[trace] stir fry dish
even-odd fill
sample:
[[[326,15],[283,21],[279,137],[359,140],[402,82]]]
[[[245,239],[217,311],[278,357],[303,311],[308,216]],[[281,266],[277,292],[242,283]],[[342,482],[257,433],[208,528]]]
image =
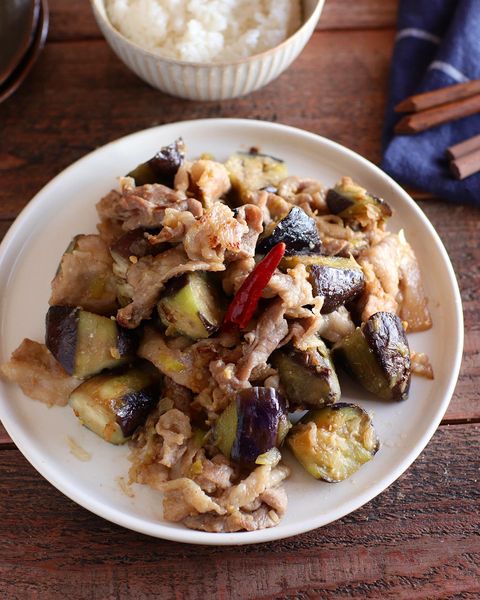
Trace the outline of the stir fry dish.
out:
[[[406,333],[432,327],[417,260],[403,232],[388,232],[386,224],[393,212],[387,203],[345,176],[330,190],[317,181],[288,175],[286,163],[256,150],[234,154],[223,164],[206,155],[194,161],[187,160],[181,138],[120,179],[118,188],[98,201],[98,232],[76,235],[64,253],[52,282],[43,344],[26,338],[1,368],[2,377],[18,384],[26,395],[51,405],[69,405],[81,423],[108,443],[130,445],[129,484],[144,484],[158,491],[165,520],[208,532],[251,531],[277,525],[287,510],[287,497],[283,483],[291,473],[281,456],[289,451],[298,468],[327,483],[342,482],[375,456],[380,444],[370,415],[358,405],[342,402],[339,378],[346,372],[359,383],[358,396],[391,403],[408,399],[412,371],[432,379],[433,375],[427,356],[410,351]]]

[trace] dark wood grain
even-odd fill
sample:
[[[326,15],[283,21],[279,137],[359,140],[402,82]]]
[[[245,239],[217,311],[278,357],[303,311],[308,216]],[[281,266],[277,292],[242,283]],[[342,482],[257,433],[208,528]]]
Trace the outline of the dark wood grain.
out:
[[[397,0],[355,0],[326,0],[325,5],[317,29],[321,30],[332,29],[364,29],[394,27],[396,19]],[[100,39],[102,35],[96,23],[88,0],[50,0],[51,16],[51,23],[49,41],[64,41]]]
[[[463,425],[441,428],[413,467],[385,492],[356,512],[335,523],[309,533],[274,543],[241,547],[197,547],[158,540],[124,530],[90,514],[67,499],[37,475],[16,450],[0,450],[0,537],[0,588],[6,598],[91,599],[116,598],[240,599],[247,598],[304,599],[308,598],[339,599],[358,597],[374,599],[413,599],[478,598],[480,591],[480,519],[478,509],[480,498],[478,454],[471,451],[480,442],[480,427]]]

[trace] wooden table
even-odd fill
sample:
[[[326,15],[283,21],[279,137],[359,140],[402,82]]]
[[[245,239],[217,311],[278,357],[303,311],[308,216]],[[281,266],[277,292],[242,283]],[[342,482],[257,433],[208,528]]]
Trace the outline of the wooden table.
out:
[[[390,488],[358,511],[324,528],[279,542],[241,547],[197,547],[148,538],[108,523],[74,504],[38,475],[23,457],[2,429],[0,435],[0,597],[9,599],[212,598],[372,598],[387,599],[480,598],[480,479],[479,464],[480,420],[479,213],[473,207],[456,205],[424,195],[415,196],[446,244],[458,277],[464,304],[466,332],[464,360],[459,383],[443,423],[416,463]],[[273,84],[249,97],[220,103],[194,103],[168,97],[148,87],[124,67],[101,38],[86,0],[51,0],[51,26],[47,47],[22,89],[0,107],[0,235],[4,234],[19,211],[44,184],[69,164],[96,147],[136,130],[179,120],[212,117],[246,117],[286,123],[327,136],[378,162],[380,157],[380,135],[394,35],[396,0],[328,0],[318,30],[297,62]]]

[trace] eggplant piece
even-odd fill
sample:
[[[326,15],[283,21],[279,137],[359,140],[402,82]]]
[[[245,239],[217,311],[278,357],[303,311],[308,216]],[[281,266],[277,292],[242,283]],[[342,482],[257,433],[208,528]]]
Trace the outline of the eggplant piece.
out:
[[[284,218],[279,221],[267,235],[259,239],[256,248],[256,252],[260,254],[267,254],[277,243],[284,242],[286,245],[285,256],[290,256],[294,254],[317,254],[321,252],[322,245],[316,225],[315,221],[304,212],[301,208],[294,206]]]
[[[320,347],[302,351],[292,348],[278,350],[271,357],[270,362],[278,371],[282,388],[287,398],[290,409],[299,409],[316,408],[334,403],[339,400],[341,393],[337,375],[328,349],[322,340],[319,340]]]
[[[343,177],[339,183],[337,183],[333,189],[329,189],[326,196],[326,202],[331,213],[336,214],[345,220],[356,221],[365,226],[371,221],[382,221],[392,216],[392,211],[389,205],[382,199],[369,193],[366,189],[355,183],[348,177]]]
[[[242,204],[247,203],[251,192],[271,187],[276,191],[278,185],[288,174],[287,166],[283,161],[271,156],[254,152],[249,153],[238,153],[230,156],[225,165],[229,175],[232,187],[232,191],[238,204]]]
[[[112,315],[117,309],[115,278],[113,272],[113,263],[107,243],[98,235],[92,234],[87,235],[81,234],[75,236],[63,254],[54,278],[51,283],[52,291],[49,301],[50,305],[59,305],[80,306],[86,310],[104,315]]]
[[[214,428],[214,443],[226,457],[244,466],[253,466],[258,458],[262,461],[266,453],[273,448],[281,445],[290,427],[285,401],[282,397],[274,388],[264,387],[252,387],[238,392],[233,400],[219,417]]]
[[[411,377],[411,361],[408,341],[401,321],[396,314],[385,312],[377,312],[368,319],[368,321],[334,346],[334,356],[359,382],[364,388],[382,399],[400,401],[407,399]]]
[[[124,444],[137,428],[144,423],[149,413],[156,405],[159,399],[159,373],[154,369],[136,367],[121,373],[113,373],[97,375],[83,383],[72,392],[69,398],[69,403],[75,414],[85,426],[108,442],[115,444]]]
[[[123,365],[135,356],[136,336],[131,331],[121,328],[115,320],[76,308],[65,306],[50,306],[46,316],[46,331],[45,344],[56,359],[70,375],[82,379],[98,373],[104,369],[110,369]]]
[[[314,295],[323,296],[325,300],[321,312],[325,314],[332,312],[342,305],[358,296],[363,291],[365,278],[360,266],[352,256],[347,257],[315,255],[295,255],[283,258],[280,266],[285,269],[292,268],[300,263],[304,264],[309,272]]]
[[[157,154],[149,160],[139,165],[126,175],[134,179],[137,186],[154,183],[159,183],[173,189],[175,176],[185,157],[185,149],[183,141],[180,137],[172,144],[162,147]]]
[[[170,281],[166,291],[157,304],[158,313],[163,323],[167,328],[167,335],[185,335],[193,339],[202,339],[207,338],[218,330],[223,320],[224,314],[222,303],[216,290],[208,278],[208,274],[201,272],[191,272]]]
[[[363,271],[353,257],[348,258],[334,257],[319,257],[324,260],[311,266],[310,271],[310,281],[312,285],[312,289],[315,296],[324,296],[324,302],[321,312],[325,314],[332,312],[342,305],[352,300],[363,292],[365,281]]]
[[[343,481],[355,473],[362,465],[371,460],[379,448],[379,442],[370,417],[367,412],[357,405],[345,403],[339,403],[334,405],[311,411],[292,429],[287,438],[287,443],[297,459],[311,476],[332,483]]]

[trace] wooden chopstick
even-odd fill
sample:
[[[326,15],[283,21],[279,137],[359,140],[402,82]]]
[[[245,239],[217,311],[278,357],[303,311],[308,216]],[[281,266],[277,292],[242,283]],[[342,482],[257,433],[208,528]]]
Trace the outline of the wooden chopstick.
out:
[[[424,93],[411,96],[405,99],[396,105],[394,109],[398,113],[407,112],[416,112],[451,102],[464,99],[480,93],[480,78],[464,83],[452,85],[429,92]]]
[[[461,157],[466,155],[476,150],[480,150],[480,134],[475,136],[455,145],[451,146],[446,150],[446,154],[449,159],[454,160]]]
[[[480,171],[480,149],[477,149],[450,162],[450,169],[455,178],[462,180],[471,175]]]
[[[446,122],[462,118],[480,112],[480,92],[479,94],[457,101],[450,102],[446,104],[419,112],[413,113],[402,118],[395,127],[395,133],[404,134],[408,134],[417,133]]]

